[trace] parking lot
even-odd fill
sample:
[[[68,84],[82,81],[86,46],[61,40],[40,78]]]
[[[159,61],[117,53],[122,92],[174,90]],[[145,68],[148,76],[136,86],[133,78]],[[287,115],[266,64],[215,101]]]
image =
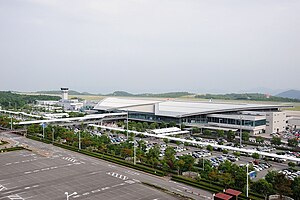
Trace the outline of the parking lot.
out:
[[[57,155],[50,157],[44,157],[26,150],[3,153],[0,154],[0,199],[21,200],[27,199],[40,200],[47,200],[51,199],[56,200],[66,199],[65,192],[71,193],[76,192],[77,194],[70,197],[70,199],[153,199],[176,199],[171,196],[141,184],[139,180],[132,178],[137,176],[130,170],[121,172],[111,165],[91,162],[89,159],[85,160],[78,157],[63,155]]]

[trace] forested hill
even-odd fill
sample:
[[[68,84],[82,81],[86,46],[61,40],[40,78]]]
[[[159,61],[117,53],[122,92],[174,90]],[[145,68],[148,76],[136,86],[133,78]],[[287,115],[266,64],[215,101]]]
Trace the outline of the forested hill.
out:
[[[30,95],[18,94],[8,91],[0,91],[0,106],[2,106],[2,108],[9,108],[9,106],[14,107],[20,108],[29,103],[34,103],[36,99],[37,100],[54,100],[56,101],[60,99],[61,98],[57,96],[41,95]]]
[[[300,102],[300,100],[288,98],[281,97],[268,95],[257,93],[245,93],[241,94],[235,93],[231,93],[229,94],[208,94],[198,95],[194,96],[197,98],[210,99],[214,99],[233,100],[246,100],[261,101],[265,101],[284,102]]]
[[[116,91],[111,94],[107,94],[106,96],[116,96],[133,97],[149,97],[166,98],[177,98],[186,96],[190,95],[194,95],[192,93],[186,92],[176,92],[160,93],[154,94],[156,93],[150,93],[134,94],[123,91]]]
[[[49,91],[38,91],[34,93],[41,94],[50,94],[57,95],[61,95],[61,91],[59,90],[53,90]],[[69,90],[68,93],[70,95],[94,95],[96,94],[92,94],[87,92],[80,92],[73,90]]]

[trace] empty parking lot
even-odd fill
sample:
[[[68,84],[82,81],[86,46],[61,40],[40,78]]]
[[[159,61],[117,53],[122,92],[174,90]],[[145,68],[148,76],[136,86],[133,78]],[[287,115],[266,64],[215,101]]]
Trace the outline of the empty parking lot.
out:
[[[141,184],[137,177],[138,173],[128,170],[121,173],[112,165],[95,163],[88,159],[85,160],[71,156],[60,154],[49,157],[43,157],[29,151],[24,150],[5,153],[0,154],[0,199],[7,200],[5,199],[15,200],[19,199],[46,200],[52,199],[55,200],[66,199],[65,192],[71,193],[78,192],[69,199],[158,199],[175,199],[173,197],[154,189]]]

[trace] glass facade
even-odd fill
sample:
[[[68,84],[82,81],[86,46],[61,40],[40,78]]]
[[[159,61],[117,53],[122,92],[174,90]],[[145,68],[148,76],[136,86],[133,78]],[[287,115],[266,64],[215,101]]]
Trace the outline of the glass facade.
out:
[[[261,120],[248,120],[232,119],[224,118],[212,117],[208,117],[208,122],[210,122],[224,124],[240,125],[245,126],[250,126],[254,127],[259,126],[266,125],[266,121],[265,119]]]
[[[129,112],[129,118],[132,119],[142,120],[154,122],[164,122],[168,123],[173,122],[180,123],[180,119],[178,118],[168,117],[162,116],[158,116],[151,113],[132,112]]]

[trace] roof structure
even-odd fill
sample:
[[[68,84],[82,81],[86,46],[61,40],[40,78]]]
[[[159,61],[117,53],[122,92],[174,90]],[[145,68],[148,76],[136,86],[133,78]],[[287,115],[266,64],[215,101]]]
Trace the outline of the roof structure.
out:
[[[238,111],[257,110],[270,109],[274,109],[284,107],[291,107],[286,105],[272,105],[256,104],[234,103],[224,103],[208,102],[204,102],[172,101],[168,100],[164,101],[163,100],[143,99],[137,99],[121,98],[109,97],[99,102],[94,108],[96,110],[102,110],[106,111],[115,110],[125,110],[131,108],[131,111],[134,111],[134,107],[144,106],[148,105],[151,106],[155,106],[155,115],[171,117],[184,117],[193,115],[206,114],[212,114],[225,112]]]
[[[216,198],[224,200],[228,200],[232,198],[232,196],[222,193],[218,193],[215,195],[215,199]]]
[[[225,192],[225,193],[233,196],[237,196],[241,194],[243,192],[232,189],[227,189]]]
[[[162,134],[166,133],[175,132],[181,131],[182,130],[177,127],[171,127],[169,128],[156,129],[150,131],[156,134]]]
[[[162,101],[147,99],[133,99],[121,98],[109,97],[100,101],[94,108],[94,109],[99,110],[106,110],[106,111],[118,109],[122,109],[130,107],[146,105],[152,105]]]

